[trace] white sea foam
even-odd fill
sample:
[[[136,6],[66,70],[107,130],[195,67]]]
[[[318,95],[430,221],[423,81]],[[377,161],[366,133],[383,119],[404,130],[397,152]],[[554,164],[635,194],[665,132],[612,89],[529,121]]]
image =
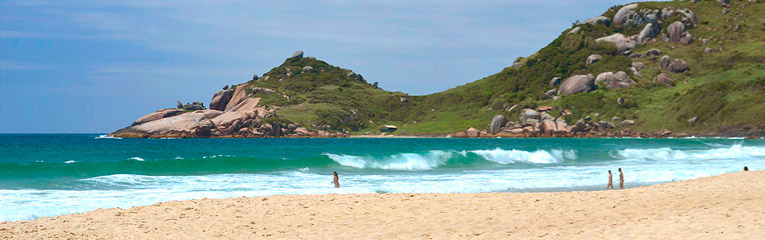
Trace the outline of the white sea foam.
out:
[[[716,148],[704,150],[676,150],[669,148],[635,149],[626,149],[617,151],[618,156],[628,159],[643,160],[700,160],[723,159],[750,159],[760,157],[765,157],[765,147],[747,146],[743,146],[740,144],[735,144],[729,147]]]
[[[68,164],[75,163],[77,162],[73,160],[69,160],[64,162],[64,163]]]
[[[474,150],[469,152],[476,154],[487,160],[502,164],[519,163],[517,162],[528,163],[536,163],[540,164],[559,163],[563,162],[567,159],[576,159],[576,152],[572,150],[567,151],[557,150],[553,150],[549,151],[543,150],[531,151],[533,152],[511,149],[513,150],[506,150],[498,148],[493,150]]]
[[[142,158],[138,157],[133,157],[129,158],[129,160],[142,161],[140,162],[146,161]]]
[[[392,170],[426,170],[435,168],[444,165],[452,155],[457,152],[448,151],[433,150],[423,154],[411,153],[402,153],[389,156],[380,157],[366,156],[359,156],[340,154],[323,153],[337,163],[341,165],[357,168],[370,168]]]
[[[93,138],[96,139],[123,139],[120,137],[116,137],[105,135],[100,135],[96,137]]]

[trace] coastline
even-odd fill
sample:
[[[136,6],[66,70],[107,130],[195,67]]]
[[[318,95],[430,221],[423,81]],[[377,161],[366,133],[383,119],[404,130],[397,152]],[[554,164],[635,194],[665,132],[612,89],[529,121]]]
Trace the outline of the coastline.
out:
[[[752,239],[765,235],[765,213],[760,204],[765,201],[765,171],[729,173],[697,179],[638,187],[624,190],[522,193],[435,194],[367,194],[281,195],[262,197],[174,201],[127,209],[101,209],[91,212],[51,217],[43,217],[33,221],[0,222],[0,239],[97,238],[123,239],[261,238],[267,237],[324,239],[328,238],[357,239],[403,238],[407,239],[480,238],[546,238],[587,239],[618,238],[644,239],[667,238],[681,239],[704,238],[733,238]]]

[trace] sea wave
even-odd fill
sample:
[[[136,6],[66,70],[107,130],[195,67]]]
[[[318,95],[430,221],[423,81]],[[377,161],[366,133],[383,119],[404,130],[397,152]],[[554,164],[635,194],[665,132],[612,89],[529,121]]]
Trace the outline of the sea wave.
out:
[[[501,164],[520,163],[533,163],[542,164],[559,163],[563,162],[567,159],[576,159],[577,157],[576,152],[572,150],[565,151],[561,150],[553,150],[549,151],[545,150],[530,151],[516,150],[517,149],[507,150],[498,148],[493,150],[475,150],[470,152],[478,155],[487,160]]]
[[[341,165],[357,168],[371,168],[391,170],[429,170],[446,164],[450,157],[457,152],[451,151],[434,150],[423,154],[411,153],[402,153],[383,157],[363,156],[358,156],[342,154],[323,153],[328,157],[335,162]]]
[[[617,150],[617,157],[629,159],[652,160],[701,160],[724,159],[750,159],[760,157],[765,157],[765,147],[749,146],[743,146],[740,144],[735,144],[729,147],[722,147],[704,150],[677,150],[666,147],[664,148],[638,149],[631,149]]]
[[[509,150],[499,148],[490,150],[474,150],[466,151],[444,150],[433,150],[423,153],[401,153],[384,156],[374,156],[366,155],[362,156],[342,154],[323,153],[324,155],[340,165],[363,169],[406,170],[428,170],[437,168],[452,164],[475,164],[476,162],[485,161],[501,164],[524,163],[543,164],[560,163],[568,159],[576,159],[577,155],[575,151],[571,150],[546,150],[526,151],[513,149]]]
[[[117,137],[105,135],[100,135],[96,137],[93,138],[96,139],[122,139],[121,137]]]

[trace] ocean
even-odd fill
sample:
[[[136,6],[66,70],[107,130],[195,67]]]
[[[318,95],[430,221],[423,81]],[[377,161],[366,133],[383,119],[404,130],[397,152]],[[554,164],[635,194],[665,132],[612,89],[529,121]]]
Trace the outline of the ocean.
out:
[[[392,139],[119,139],[97,134],[32,134],[22,135],[0,134],[0,221],[32,220],[39,217],[84,212],[102,208],[126,208],[153,204],[161,201],[286,194],[375,193],[455,193],[593,190],[606,189],[608,169],[613,171],[615,184],[618,189],[618,168],[623,168],[627,187],[683,180],[739,171],[745,166],[754,169],[765,169],[765,139],[699,138],[668,139],[606,138],[582,139],[551,138],[507,139],[398,138]],[[332,183],[332,171],[339,172],[341,188],[336,189]]]

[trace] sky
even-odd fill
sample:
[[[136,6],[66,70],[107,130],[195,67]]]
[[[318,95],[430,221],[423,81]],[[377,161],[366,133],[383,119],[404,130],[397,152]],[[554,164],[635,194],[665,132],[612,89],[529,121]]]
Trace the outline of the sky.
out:
[[[177,100],[184,102],[203,101],[207,106],[214,93],[226,85],[242,83],[279,65],[297,50],[333,65],[353,70],[386,90],[421,95],[442,91],[494,74],[511,65],[516,57],[530,55],[548,44],[576,21],[582,21],[603,13],[611,6],[630,2],[619,0],[565,0],[369,1],[239,1],[190,0],[176,1],[139,0],[135,1],[111,0],[0,0],[0,133],[107,133],[129,125],[137,118],[162,108],[174,108]]]

